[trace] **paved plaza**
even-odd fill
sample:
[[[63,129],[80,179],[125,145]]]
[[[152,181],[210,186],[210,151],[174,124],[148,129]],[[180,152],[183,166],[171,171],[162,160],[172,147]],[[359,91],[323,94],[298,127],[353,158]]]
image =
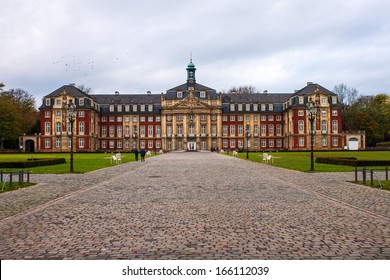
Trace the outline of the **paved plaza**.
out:
[[[353,180],[353,173],[305,173],[283,169],[215,153],[171,153],[149,158],[144,162],[131,162],[84,174],[58,175],[33,175],[32,179],[37,185],[16,191],[0,194],[0,259],[274,259],[390,259],[390,192],[356,185],[345,182]]]

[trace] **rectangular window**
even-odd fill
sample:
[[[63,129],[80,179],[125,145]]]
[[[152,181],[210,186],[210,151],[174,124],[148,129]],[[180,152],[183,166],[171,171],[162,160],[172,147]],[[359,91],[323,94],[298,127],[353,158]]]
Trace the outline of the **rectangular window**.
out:
[[[277,147],[282,147],[282,140],[281,139],[277,139]]]
[[[118,140],[117,143],[117,147],[118,149],[122,149],[122,140]]]
[[[130,141],[129,140],[125,140],[125,148],[128,149],[130,148]]]
[[[145,140],[141,140],[140,143],[140,148],[143,149],[145,148]]]
[[[225,123],[228,119],[227,116],[223,116],[223,120]]]
[[[118,112],[122,112],[122,105],[117,105],[117,110]]]
[[[337,132],[338,130],[338,121],[337,120],[333,120],[332,123],[332,128],[333,132]]]
[[[266,125],[261,125],[261,135],[266,135]]]
[[[105,149],[107,148],[107,143],[104,139],[102,142],[102,148]]]
[[[277,121],[281,121],[282,120],[282,116],[281,115],[277,115],[276,118]]]
[[[299,120],[298,123],[298,131],[302,133],[303,131],[304,133],[304,121],[303,120]]]
[[[332,116],[337,116],[338,115],[338,111],[336,110],[332,110]]]
[[[84,140],[85,139],[81,138],[79,140],[79,148],[84,148]]]
[[[258,104],[253,104],[253,111],[258,111]]]
[[[149,112],[153,112],[153,104],[149,104],[148,106],[148,110]]]
[[[268,118],[269,121],[274,121],[274,116],[273,115],[269,115]]]
[[[228,148],[228,140],[227,139],[223,139],[223,148]]]
[[[140,111],[143,112],[145,111],[145,105],[143,104],[141,105],[140,106]]]
[[[117,118],[117,122],[122,122],[122,117],[118,116]]]
[[[337,137],[333,137],[332,139],[332,143],[333,147],[337,147],[338,145],[338,138]]]
[[[226,136],[227,134],[227,125],[223,125],[223,135]]]
[[[110,137],[114,137],[115,129],[115,127],[114,126],[110,126],[109,128],[110,132]]]
[[[259,133],[258,129],[258,125],[254,125],[254,136],[258,136],[258,131]]]
[[[102,122],[107,122],[107,117],[105,116],[102,117]]]
[[[254,146],[256,149],[259,145],[259,143],[258,139],[255,139],[254,142]]]
[[[137,122],[138,121],[138,117],[137,116],[133,116],[133,122]]]
[[[109,119],[110,122],[115,122],[115,117],[114,116],[110,116]]]
[[[266,109],[266,105],[265,104],[261,104],[261,111],[265,111]]]
[[[157,137],[160,137],[161,131],[161,126],[159,125],[158,124],[155,128]]]
[[[84,122],[79,122],[79,132],[80,134],[84,134]]]
[[[204,135],[206,134],[206,126],[205,125],[201,125],[201,134]]]
[[[133,105],[133,112],[137,112],[137,105]]]
[[[128,112],[130,111],[130,105],[125,105],[125,111]]]
[[[141,125],[140,128],[140,132],[141,136],[145,136],[145,125]]]
[[[332,104],[337,104],[337,97],[332,97]]]
[[[109,107],[109,111],[112,112],[114,112],[114,105],[110,105]]]
[[[246,111],[250,111],[250,104],[246,104]]]
[[[239,116],[238,117],[238,121],[243,121],[243,116],[241,115]]]
[[[56,148],[61,148],[61,138],[57,138],[56,143]]]
[[[148,122],[153,122],[153,116],[149,116],[148,118]]]
[[[182,98],[183,96],[183,92],[177,92],[177,98]]]
[[[177,121],[182,121],[182,114],[178,114],[177,117]]]
[[[161,142],[162,141],[158,140],[156,142],[156,148],[159,149],[161,148]]]
[[[230,134],[231,136],[235,136],[235,125],[231,125],[230,128]]]
[[[201,114],[201,121],[205,121],[206,119],[206,115],[205,114]]]
[[[298,116],[304,116],[304,110],[298,110]]]
[[[230,104],[230,111],[233,111],[231,112],[235,111],[235,104]]]
[[[49,111],[45,111],[45,118],[50,118],[51,116],[51,112]]]
[[[125,116],[125,122],[130,122],[130,117],[129,116]]]
[[[269,147],[274,147],[274,139],[269,139]]]
[[[278,124],[276,127],[276,133],[279,135],[281,135],[282,131],[282,125]]]
[[[324,137],[322,139],[322,146],[325,147],[327,146],[327,139],[328,138]]]
[[[241,105],[243,104],[238,104],[238,111],[242,111],[243,106]]]
[[[238,141],[238,146],[239,148],[243,148],[243,141],[244,140],[240,139]]]
[[[51,123],[50,122],[46,122],[45,125],[45,134],[50,134],[51,130]]]
[[[321,110],[322,116],[326,117],[327,113],[326,114],[326,110],[322,110],[322,112]]]
[[[153,127],[154,126],[150,125],[148,127],[148,136],[151,137],[153,136]]]
[[[322,97],[321,100],[321,104],[326,104],[326,98]]]
[[[238,128],[238,135],[243,135],[243,125],[239,125]]]
[[[299,147],[304,147],[304,137],[299,137],[298,140]]]
[[[107,134],[107,127],[106,126],[102,126],[102,135],[104,138]]]
[[[50,148],[51,146],[51,140],[49,139],[45,139],[45,148]]]
[[[235,121],[235,116],[233,115],[230,116],[230,121]]]
[[[145,122],[145,116],[141,116],[140,118],[140,122]]]
[[[261,121],[266,121],[266,115],[261,115]]]
[[[274,125],[270,124],[272,125],[269,125],[269,135],[273,135],[274,133]]]
[[[121,125],[117,126],[117,137],[121,137],[122,135],[122,133],[123,129]]]
[[[269,107],[269,111],[273,111],[273,104],[269,104],[268,107]]]
[[[261,146],[262,148],[266,147],[266,139],[261,139]]]
[[[46,106],[50,106],[51,105],[50,98],[46,98],[45,102]]]
[[[148,142],[148,149],[153,149],[153,142],[154,141],[150,140]]]
[[[232,139],[230,141],[230,148],[235,148],[235,141],[236,140]]]
[[[304,104],[304,98],[303,97],[299,97],[299,104]]]
[[[83,118],[84,116],[85,118],[85,112],[83,111],[79,111],[79,117]]]
[[[216,114],[212,114],[211,117],[211,118],[214,122],[217,118]]]
[[[200,93],[200,98],[205,98],[206,96],[206,92],[202,91]]]

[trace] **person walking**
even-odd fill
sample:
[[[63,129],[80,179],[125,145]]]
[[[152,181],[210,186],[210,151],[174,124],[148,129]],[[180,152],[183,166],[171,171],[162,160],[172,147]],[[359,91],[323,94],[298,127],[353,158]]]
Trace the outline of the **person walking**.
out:
[[[138,161],[138,155],[139,153],[137,149],[135,147],[134,151],[135,157],[135,161]]]
[[[141,156],[141,161],[145,161],[145,156],[146,152],[145,149],[142,148],[140,152]]]

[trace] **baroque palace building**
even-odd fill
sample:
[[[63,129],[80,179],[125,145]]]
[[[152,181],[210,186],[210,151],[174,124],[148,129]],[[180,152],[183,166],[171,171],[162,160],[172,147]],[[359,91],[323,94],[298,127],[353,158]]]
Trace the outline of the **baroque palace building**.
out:
[[[252,151],[307,150],[311,148],[310,124],[306,112],[306,104],[311,100],[315,101],[317,108],[317,114],[315,119],[314,150],[341,150],[348,146],[349,140],[358,141],[358,149],[365,149],[364,133],[350,136],[342,132],[342,110],[336,94],[315,83],[309,83],[303,88],[293,93],[264,93],[244,94],[234,93],[228,94],[218,93],[213,89],[197,83],[195,77],[196,68],[191,59],[187,69],[187,79],[185,83],[160,94],[119,94],[88,94],[71,85],[65,85],[44,97],[40,110],[41,133],[34,139],[26,137],[21,139],[21,147],[33,146],[35,151],[50,152],[70,152],[70,125],[63,105],[71,102],[76,105],[77,114],[73,127],[73,145],[75,151],[115,151],[130,152],[135,148],[139,149],[144,148],[149,151],[214,150],[237,150],[248,149]],[[27,141],[33,141],[36,143],[28,145]]]

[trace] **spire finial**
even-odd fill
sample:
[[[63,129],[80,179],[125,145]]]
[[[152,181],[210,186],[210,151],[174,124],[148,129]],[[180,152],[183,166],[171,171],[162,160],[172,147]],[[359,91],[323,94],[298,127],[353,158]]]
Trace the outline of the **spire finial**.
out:
[[[190,53],[190,62],[192,62],[192,50]]]

